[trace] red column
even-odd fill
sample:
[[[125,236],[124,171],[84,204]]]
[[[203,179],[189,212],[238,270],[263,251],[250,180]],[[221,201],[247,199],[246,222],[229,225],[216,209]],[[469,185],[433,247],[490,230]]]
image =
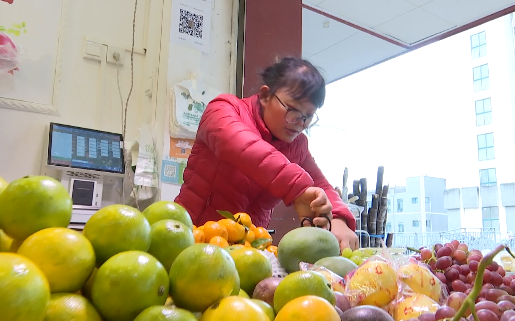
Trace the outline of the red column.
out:
[[[243,95],[245,97],[256,94],[261,84],[259,72],[275,61],[276,57],[291,56],[296,56],[301,57],[302,53],[302,0],[246,0],[246,8],[244,50],[244,72]]]

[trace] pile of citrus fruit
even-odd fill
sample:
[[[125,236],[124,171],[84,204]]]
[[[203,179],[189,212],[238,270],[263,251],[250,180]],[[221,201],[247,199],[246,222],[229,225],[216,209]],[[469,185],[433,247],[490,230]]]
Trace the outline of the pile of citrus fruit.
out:
[[[53,178],[41,176],[29,176],[10,182],[0,181],[0,319],[12,321],[126,321],[175,320],[191,321],[246,320],[250,321],[319,320],[337,321],[341,319],[335,309],[336,295],[324,275],[319,272],[291,270],[285,279],[273,278],[272,258],[265,251],[273,252],[279,258],[275,260],[310,261],[298,256],[315,255],[324,257],[325,250],[317,249],[314,239],[305,241],[301,235],[315,235],[318,240],[334,238],[323,244],[339,254],[338,243],[331,233],[314,228],[305,228],[282,246],[286,249],[296,243],[310,247],[310,251],[282,252],[272,244],[272,238],[265,228],[254,226],[249,214],[221,212],[221,219],[196,227],[185,209],[173,202],[161,201],[154,203],[142,212],[135,208],[124,205],[108,205],[92,215],[81,232],[68,228],[71,219],[72,201],[66,189]]]

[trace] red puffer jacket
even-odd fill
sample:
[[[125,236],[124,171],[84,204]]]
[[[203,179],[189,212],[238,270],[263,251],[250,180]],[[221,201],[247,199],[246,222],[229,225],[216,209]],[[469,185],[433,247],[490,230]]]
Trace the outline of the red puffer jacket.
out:
[[[286,143],[273,138],[261,116],[259,99],[257,95],[242,100],[232,95],[221,95],[209,103],[201,119],[195,142],[184,173],[184,183],[175,201],[184,206],[190,214],[195,225],[199,226],[210,220],[217,221],[222,218],[215,210],[225,210],[234,213],[247,212],[256,226],[268,227],[271,217],[272,209],[282,201],[289,206],[307,187],[316,186],[324,189],[333,206],[333,216],[345,219],[350,229],[355,230],[356,224],[354,217],[319,169],[309,151],[307,137],[302,133],[291,143]]]

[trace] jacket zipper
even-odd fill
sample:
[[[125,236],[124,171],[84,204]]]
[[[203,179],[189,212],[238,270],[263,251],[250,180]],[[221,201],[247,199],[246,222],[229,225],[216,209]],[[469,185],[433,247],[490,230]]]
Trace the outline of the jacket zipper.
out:
[[[199,219],[200,221],[202,217],[205,213],[207,209],[210,204],[210,202],[213,196],[213,193],[209,193],[211,194],[209,195],[203,208],[198,217]]]

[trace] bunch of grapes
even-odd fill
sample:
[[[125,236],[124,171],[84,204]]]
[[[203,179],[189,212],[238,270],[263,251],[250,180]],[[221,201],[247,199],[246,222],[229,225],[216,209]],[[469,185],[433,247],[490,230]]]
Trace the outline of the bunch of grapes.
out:
[[[443,306],[438,309],[436,313],[427,313],[420,316],[418,321],[433,321],[451,319],[460,308],[476,281],[476,274],[479,264],[484,255],[478,250],[469,250],[467,245],[456,240],[444,245],[436,244],[432,249],[424,248],[415,256],[417,260],[424,262],[438,278],[442,282],[443,286],[450,294]],[[504,268],[493,261],[484,272],[481,291],[475,305],[478,321],[515,321],[515,275],[507,276]],[[474,320],[473,315],[467,310],[467,320]]]
[[[359,266],[360,265],[376,252],[371,248],[362,248],[354,250],[354,251],[349,248],[345,248],[342,252],[342,256],[349,259]]]

